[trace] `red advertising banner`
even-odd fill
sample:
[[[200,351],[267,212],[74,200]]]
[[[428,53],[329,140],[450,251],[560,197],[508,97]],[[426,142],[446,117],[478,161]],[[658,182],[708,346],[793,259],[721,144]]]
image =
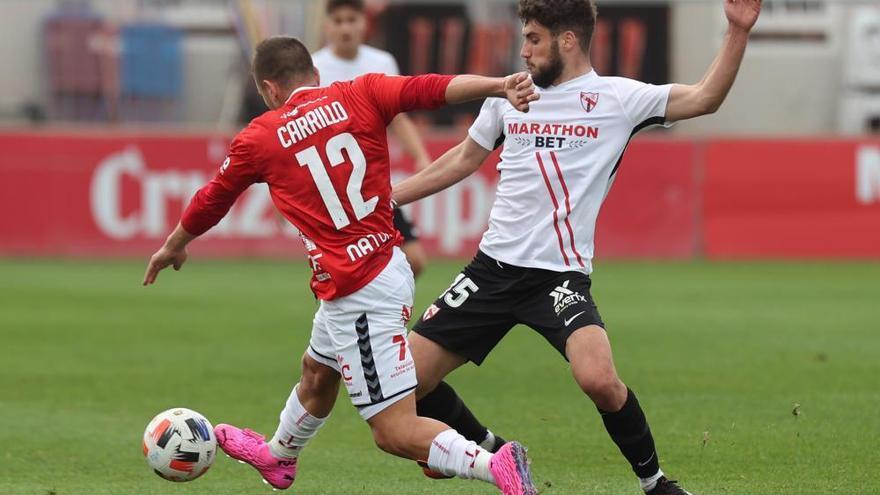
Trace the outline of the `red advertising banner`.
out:
[[[147,256],[156,249],[174,226],[190,196],[210,178],[224,160],[229,136],[106,133],[22,132],[0,134],[0,209],[0,255]],[[688,257],[694,255],[697,243],[696,186],[693,170],[694,143],[645,140],[633,142],[599,220],[597,243],[598,256]],[[410,211],[430,255],[472,257],[485,230],[497,180],[495,153],[476,175],[451,188],[411,206]],[[296,231],[275,212],[264,185],[250,188],[239,200],[227,218],[192,246],[194,254],[224,256],[299,256],[304,252]],[[391,149],[396,181],[411,173],[411,164],[395,148]],[[457,139],[436,139],[428,142],[429,151],[436,157],[457,143]]]
[[[0,176],[4,189],[0,203],[4,211],[17,213],[0,217],[0,249],[4,254],[27,255],[144,255],[155,249],[173,227],[183,207],[195,191],[213,175],[218,163],[222,163],[228,143],[225,137],[176,137],[152,135],[50,134],[6,134],[0,138]],[[240,199],[234,210],[210,235],[210,242],[200,243],[199,250],[219,254],[283,254],[300,245],[295,235],[285,237],[281,224],[274,216],[266,193],[255,188]]]
[[[143,256],[152,252],[171,230],[192,194],[213,175],[226,154],[227,136],[23,132],[0,135],[0,182],[4,187],[0,203],[5,214],[0,219],[0,255]],[[694,144],[645,140],[633,144],[618,173],[617,183],[600,217],[598,230],[599,256],[689,257],[695,253],[697,230],[694,222],[697,194],[693,171]],[[430,255],[461,257],[472,256],[485,229],[498,177],[495,153],[477,174],[457,185],[408,208]],[[297,232],[274,211],[265,186],[255,185],[242,196],[226,218],[192,247],[196,254],[226,256],[299,256],[303,251]],[[395,181],[411,173],[411,164],[392,148]],[[458,142],[453,138],[429,141],[430,152],[436,157]]]
[[[613,186],[599,215],[596,234],[596,257],[692,258],[699,252],[699,204],[697,158],[698,147],[694,142],[654,139],[635,139],[627,149]]]
[[[791,141],[717,141],[708,143],[705,152],[703,230],[705,254],[711,258],[880,258],[880,141]]]
[[[705,143],[644,138],[631,144],[599,219],[596,241],[597,257],[687,258],[703,253],[711,258],[876,258],[880,257],[880,141],[712,141]],[[228,136],[25,132],[0,134],[0,209],[0,255],[145,256],[155,249],[173,227],[190,196],[213,175],[226,154]],[[408,208],[431,255],[468,257],[474,254],[487,222],[497,180],[496,154],[472,178]],[[193,246],[195,254],[224,256],[299,256],[303,249],[295,231],[274,210],[265,187],[255,186],[241,198],[225,220]],[[396,181],[411,173],[410,163],[392,148]],[[456,143],[456,139],[434,139],[427,144],[435,157]]]

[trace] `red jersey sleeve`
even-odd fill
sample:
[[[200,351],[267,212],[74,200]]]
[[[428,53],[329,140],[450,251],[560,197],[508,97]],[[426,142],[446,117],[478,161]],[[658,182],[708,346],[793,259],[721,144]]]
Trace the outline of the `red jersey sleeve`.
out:
[[[390,122],[398,113],[423,109],[434,109],[446,104],[445,92],[450,82],[456,76],[446,75],[430,74],[415,76],[389,76],[382,74],[371,73],[356,78],[353,84],[357,88],[367,94],[370,99],[376,104],[386,122]]]
[[[185,211],[181,219],[181,226],[189,233],[196,236],[201,235],[218,223],[227,213],[239,195],[253,183],[262,181],[256,162],[253,158],[251,148],[248,144],[247,128],[233,140],[230,146],[229,154],[215,177],[195,194]]]

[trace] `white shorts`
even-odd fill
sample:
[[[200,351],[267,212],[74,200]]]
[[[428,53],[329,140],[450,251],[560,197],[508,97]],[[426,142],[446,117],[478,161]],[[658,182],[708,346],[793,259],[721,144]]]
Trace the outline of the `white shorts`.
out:
[[[415,365],[406,343],[406,324],[412,312],[414,289],[414,279],[410,266],[401,250],[395,246],[392,258],[384,270],[369,284],[355,293],[330,301],[322,301],[314,319],[308,353],[313,359],[338,371],[341,375],[351,400],[365,421],[414,391],[417,383]]]

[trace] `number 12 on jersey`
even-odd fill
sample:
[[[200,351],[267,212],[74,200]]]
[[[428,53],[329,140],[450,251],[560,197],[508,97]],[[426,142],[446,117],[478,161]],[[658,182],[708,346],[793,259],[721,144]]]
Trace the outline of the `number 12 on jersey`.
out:
[[[342,133],[328,140],[325,146],[326,155],[331,167],[336,167],[346,161],[341,151],[346,150],[353,167],[346,189],[346,193],[357,221],[361,220],[374,211],[378,201],[378,195],[366,200],[362,196],[361,188],[366,171],[366,159],[358,143],[350,133]],[[336,228],[340,230],[351,224],[351,220],[344,209],[342,203],[333,186],[325,165],[316,147],[312,146],[295,154],[300,166],[307,166],[330,216]]]

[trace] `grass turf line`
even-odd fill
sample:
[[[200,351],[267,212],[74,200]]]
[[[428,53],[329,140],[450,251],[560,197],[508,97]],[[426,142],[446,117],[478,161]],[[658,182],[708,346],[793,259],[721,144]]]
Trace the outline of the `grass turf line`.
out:
[[[230,422],[270,434],[297,373],[316,305],[307,288],[307,269],[299,262],[191,261],[180,273],[162,272],[156,287],[140,288],[143,262],[0,261],[0,489],[2,495],[270,493],[252,470],[221,456],[204,478],[176,486],[158,478],[147,468],[140,451],[140,438],[147,421],[160,410],[181,405],[205,413],[212,422]],[[880,436],[880,336],[876,306],[880,296],[880,264],[732,263],[607,263],[598,264],[593,293],[608,326],[621,376],[638,393],[656,437],[664,469],[696,494],[871,494],[880,492],[875,446]],[[480,368],[465,366],[449,379],[475,411],[494,431],[529,445],[535,474],[544,494],[639,494],[629,469],[605,433],[591,403],[579,393],[563,360],[538,335],[518,326]],[[342,394],[330,422],[304,454],[293,494],[491,494],[496,490],[479,482],[426,480],[413,463],[390,457],[373,446],[368,429]],[[461,263],[437,262],[417,284],[417,314],[450,283]]]

